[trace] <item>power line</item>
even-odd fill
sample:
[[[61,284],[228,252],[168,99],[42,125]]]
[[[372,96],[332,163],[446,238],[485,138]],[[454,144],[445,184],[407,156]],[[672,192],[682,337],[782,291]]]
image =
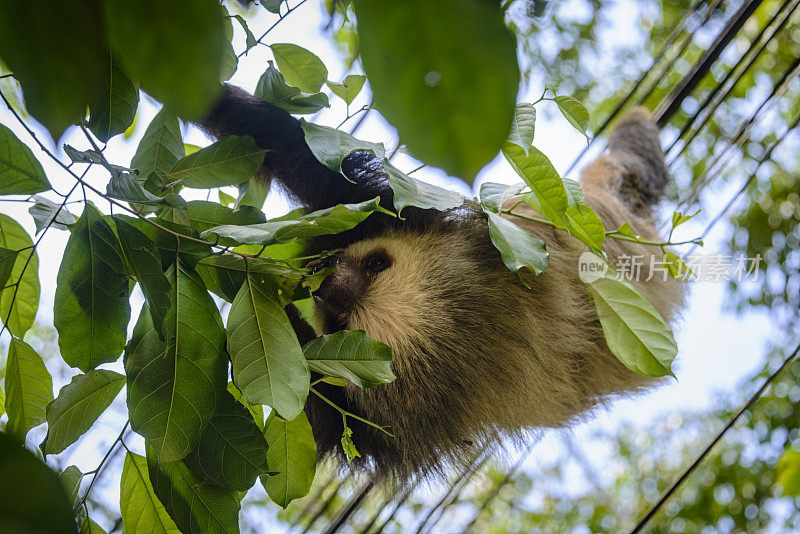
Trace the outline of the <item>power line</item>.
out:
[[[662,495],[657,502],[653,505],[630,532],[632,534],[640,532],[649,521],[675,492],[678,488],[706,457],[713,448],[722,438],[725,434],[738,420],[763,394],[767,388],[800,351],[800,343],[783,362],[781,366],[766,379],[759,388],[738,411],[725,426],[714,438],[708,445],[683,472],[670,486]]]

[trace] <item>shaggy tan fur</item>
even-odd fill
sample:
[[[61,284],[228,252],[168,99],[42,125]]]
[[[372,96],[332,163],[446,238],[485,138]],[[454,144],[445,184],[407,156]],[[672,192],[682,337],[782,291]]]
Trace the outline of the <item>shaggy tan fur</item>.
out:
[[[509,219],[544,240],[550,254],[548,269],[540,276],[524,275],[531,289],[526,289],[503,264],[489,241],[485,223],[476,221],[454,234],[450,232],[420,234],[395,230],[383,236],[355,243],[346,249],[343,257],[356,263],[376,249],[385,249],[395,260],[390,268],[377,274],[342,326],[361,330],[392,347],[397,357],[392,366],[397,378],[392,384],[364,390],[352,385],[347,386],[348,409],[372,421],[391,427],[395,440],[365,425],[358,428],[354,440],[367,459],[357,465],[404,480],[412,473],[439,472],[443,466],[462,463],[499,438],[524,436],[532,430],[566,426],[609,397],[634,392],[657,382],[630,371],[608,350],[596,312],[585,285],[578,278],[578,257],[587,247],[560,230],[507,215]],[[612,156],[604,156],[585,171],[583,182],[587,202],[600,215],[607,229],[615,229],[628,220],[635,233],[657,240],[650,216],[638,205],[639,216],[620,201],[621,173]],[[643,256],[641,279],[634,284],[669,322],[675,318],[683,299],[682,283],[656,272],[649,283],[649,256],[661,259],[661,250],[631,242],[608,239],[605,248],[612,266],[620,255]],[[525,215],[539,216],[524,204],[515,210]],[[322,424],[312,412],[312,422],[317,430]]]

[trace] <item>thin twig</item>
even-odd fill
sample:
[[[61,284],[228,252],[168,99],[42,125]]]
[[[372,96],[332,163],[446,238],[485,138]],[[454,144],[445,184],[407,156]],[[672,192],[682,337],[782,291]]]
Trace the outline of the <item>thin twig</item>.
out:
[[[89,472],[93,474],[89,486],[83,497],[74,508],[76,512],[86,501],[90,493],[95,482],[98,478],[106,462],[118,443],[122,443],[123,437],[131,421],[127,420],[121,431],[108,450],[96,469]]]

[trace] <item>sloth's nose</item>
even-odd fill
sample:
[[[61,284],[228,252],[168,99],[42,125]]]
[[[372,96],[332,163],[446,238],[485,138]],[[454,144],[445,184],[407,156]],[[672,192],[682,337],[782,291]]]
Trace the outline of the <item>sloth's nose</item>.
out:
[[[318,272],[325,268],[337,265],[342,261],[338,254],[334,254],[309,262],[306,266],[306,268],[311,270],[311,274]]]

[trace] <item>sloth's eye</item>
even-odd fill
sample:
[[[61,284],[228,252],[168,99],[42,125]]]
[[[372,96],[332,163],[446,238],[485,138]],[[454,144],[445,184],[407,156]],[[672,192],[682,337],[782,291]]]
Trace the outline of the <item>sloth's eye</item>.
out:
[[[373,254],[368,257],[366,263],[365,263],[367,271],[372,274],[378,273],[390,267],[392,263],[390,256],[384,252],[379,252]]]

